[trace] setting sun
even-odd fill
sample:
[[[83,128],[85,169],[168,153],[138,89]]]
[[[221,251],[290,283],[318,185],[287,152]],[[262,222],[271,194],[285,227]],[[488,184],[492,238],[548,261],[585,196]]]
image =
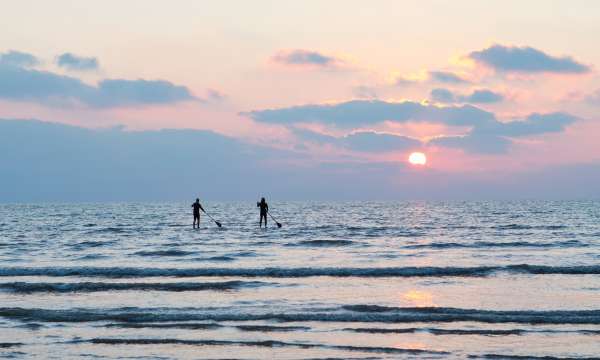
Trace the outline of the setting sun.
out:
[[[408,159],[409,163],[413,164],[414,165],[424,165],[427,163],[427,159],[425,154],[421,152],[414,152],[412,153],[411,153]]]

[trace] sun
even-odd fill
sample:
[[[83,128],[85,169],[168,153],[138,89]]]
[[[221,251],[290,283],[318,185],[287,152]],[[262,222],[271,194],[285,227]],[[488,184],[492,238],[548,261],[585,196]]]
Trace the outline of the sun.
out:
[[[414,152],[410,154],[408,159],[409,163],[413,164],[414,165],[418,165],[422,166],[427,164],[427,158],[425,154],[421,152]]]

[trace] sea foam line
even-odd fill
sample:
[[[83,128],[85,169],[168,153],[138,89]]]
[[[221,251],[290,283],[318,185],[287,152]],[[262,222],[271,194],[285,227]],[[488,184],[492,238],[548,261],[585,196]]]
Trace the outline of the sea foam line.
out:
[[[322,276],[339,277],[475,277],[487,276],[499,272],[504,272],[541,275],[548,274],[580,275],[593,274],[600,274],[600,265],[574,266],[558,266],[518,264],[514,265],[481,266],[469,267],[392,267],[370,268],[338,267],[322,267],[284,268],[278,267],[256,268],[161,268],[139,267],[0,267],[0,277],[33,276],[65,277],[69,276],[90,277],[121,278],[167,277],[219,277],[228,276],[251,277],[294,278]]]

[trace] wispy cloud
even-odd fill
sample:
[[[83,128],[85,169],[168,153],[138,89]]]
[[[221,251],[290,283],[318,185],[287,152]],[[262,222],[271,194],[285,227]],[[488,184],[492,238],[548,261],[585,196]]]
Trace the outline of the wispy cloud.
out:
[[[596,106],[600,106],[600,89],[597,89],[597,90],[590,94],[586,96],[585,97],[585,101],[589,104]]]
[[[376,99],[378,96],[376,89],[374,87],[364,86],[358,86],[354,88],[353,89],[353,95],[360,99]]]
[[[275,62],[279,64],[293,66],[317,67],[320,68],[333,68],[341,66],[343,63],[342,59],[315,51],[299,49],[293,50],[282,50],[275,54],[271,59]]]

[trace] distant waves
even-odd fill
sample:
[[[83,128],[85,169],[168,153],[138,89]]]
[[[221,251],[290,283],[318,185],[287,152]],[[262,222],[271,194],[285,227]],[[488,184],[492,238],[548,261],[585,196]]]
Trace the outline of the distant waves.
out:
[[[321,276],[338,277],[447,277],[455,276],[460,277],[488,276],[500,272],[541,275],[550,274],[577,275],[600,274],[600,265],[576,266],[554,266],[522,264],[508,265],[463,267],[377,267],[373,268],[345,267],[310,267],[288,268],[278,267],[256,268],[161,268],[139,267],[0,267],[0,277],[34,276],[67,277],[79,276],[86,277],[127,278],[164,277],[222,277],[226,276],[249,277],[282,278],[297,278]]]

